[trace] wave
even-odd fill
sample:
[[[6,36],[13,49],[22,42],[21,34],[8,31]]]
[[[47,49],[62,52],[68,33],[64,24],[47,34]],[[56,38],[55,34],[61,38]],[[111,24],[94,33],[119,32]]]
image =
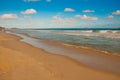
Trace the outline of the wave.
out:
[[[59,31],[58,32],[54,32],[54,33],[56,33],[56,34],[75,35],[75,36],[86,36],[86,37],[104,37],[104,38],[110,38],[110,39],[120,39],[120,34],[118,33],[118,31],[112,31],[112,32],[109,32],[109,31],[100,31],[100,32],[93,32],[93,31],[61,31],[59,32]],[[53,32],[52,33],[53,33]]]

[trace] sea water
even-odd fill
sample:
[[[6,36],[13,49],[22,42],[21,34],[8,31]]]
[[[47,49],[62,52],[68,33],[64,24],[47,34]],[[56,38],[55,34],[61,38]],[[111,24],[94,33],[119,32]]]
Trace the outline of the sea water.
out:
[[[93,48],[99,50],[108,52],[114,54],[120,54],[120,35],[119,30],[117,31],[98,31],[100,32],[95,31],[95,32],[91,30],[83,31],[85,30],[12,30],[12,32],[23,34],[25,34],[35,38],[40,38],[45,39],[54,40],[69,44],[80,46],[91,48]]]

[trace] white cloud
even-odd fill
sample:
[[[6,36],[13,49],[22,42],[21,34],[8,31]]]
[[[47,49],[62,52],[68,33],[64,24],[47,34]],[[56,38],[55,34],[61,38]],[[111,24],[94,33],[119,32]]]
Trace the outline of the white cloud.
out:
[[[46,2],[51,2],[53,0],[46,0]]]
[[[22,0],[25,2],[37,2],[41,0],[39,0]]]
[[[18,18],[17,14],[2,14],[4,15],[0,16],[1,19],[17,19]]]
[[[34,9],[28,9],[20,13],[25,14],[34,14],[38,12]]]
[[[65,8],[64,11],[67,12],[75,12],[75,10],[71,8]]]
[[[114,18],[114,16],[110,15],[106,18],[112,19],[110,18]]]
[[[118,10],[114,12],[111,14],[120,15],[120,10]]]
[[[77,21],[73,18],[63,18],[58,15],[54,16],[53,17],[53,21],[59,23],[75,23]]]
[[[85,15],[77,15],[74,17],[79,18],[85,20],[98,20],[98,18],[96,17],[92,17]]]
[[[96,12],[93,10],[84,10],[81,12],[87,12],[85,13],[92,12]]]

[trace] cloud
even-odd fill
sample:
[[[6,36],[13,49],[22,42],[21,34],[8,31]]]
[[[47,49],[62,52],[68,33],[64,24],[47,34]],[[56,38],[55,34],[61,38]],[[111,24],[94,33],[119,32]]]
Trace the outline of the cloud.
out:
[[[120,15],[120,10],[118,10],[114,12],[111,14]]]
[[[51,2],[53,0],[46,0],[46,2]]]
[[[56,15],[57,16],[53,16],[53,21],[56,22],[61,23],[65,22],[64,19],[63,20],[60,16]]]
[[[53,17],[53,21],[59,23],[75,23],[77,21],[73,18],[63,18],[58,15],[54,16]]]
[[[113,18],[115,17],[111,15],[110,15],[106,18],[112,19]]]
[[[75,10],[71,8],[65,8],[64,11],[67,12],[75,12]]]
[[[28,9],[20,13],[25,14],[34,14],[38,12],[34,9]]]
[[[99,19],[96,17],[92,17],[85,15],[77,15],[74,17],[79,18],[85,20],[94,20],[94,21]]]
[[[92,12],[96,12],[93,10],[84,10],[81,12],[86,12],[87,13]]]
[[[1,19],[17,19],[18,18],[17,14],[2,14],[4,15],[0,16]]]
[[[25,2],[37,2],[41,0],[39,0],[22,0]]]

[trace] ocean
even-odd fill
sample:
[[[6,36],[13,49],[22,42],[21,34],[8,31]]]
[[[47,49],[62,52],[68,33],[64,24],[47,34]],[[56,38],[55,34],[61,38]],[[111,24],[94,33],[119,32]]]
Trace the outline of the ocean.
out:
[[[100,31],[96,30],[21,30],[17,29],[19,30],[15,29],[17,30],[11,30],[12,32],[17,33],[23,34],[36,38],[51,40],[59,41],[66,44],[66,43],[69,44],[79,46],[90,48],[91,48],[102,51],[114,54],[118,54],[119,56],[120,52],[120,30],[98,30]]]

